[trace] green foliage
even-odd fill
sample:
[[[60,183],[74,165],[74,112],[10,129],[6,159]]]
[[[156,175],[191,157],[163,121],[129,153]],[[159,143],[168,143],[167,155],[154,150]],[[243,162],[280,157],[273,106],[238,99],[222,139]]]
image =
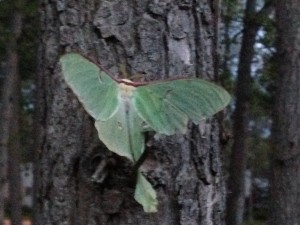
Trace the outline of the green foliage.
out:
[[[223,0],[222,3],[222,8],[223,14],[222,16],[225,23],[230,23],[234,20],[241,17],[242,15],[243,9],[239,0]]]
[[[38,1],[36,0],[25,1],[21,0],[2,0],[0,3],[0,62],[5,61],[6,55],[6,46],[13,34],[11,32],[11,20],[12,14],[14,10],[18,10],[22,12],[23,16],[22,20],[22,33],[18,44],[19,48],[20,56],[26,55],[25,58],[30,59],[29,65],[35,61],[35,57],[33,61],[32,59],[37,53],[32,51],[36,51],[37,42],[36,44],[38,26],[38,10],[37,12],[38,6]]]
[[[269,92],[262,87],[262,84],[260,80],[256,81],[255,81],[253,86],[252,87],[252,93],[250,101],[251,109],[251,116],[252,118],[256,117],[256,118],[260,117],[264,117],[269,115],[272,108],[272,98]],[[263,79],[265,78],[260,78]]]
[[[149,127],[156,132],[167,135],[171,135],[176,132],[185,133],[187,128],[187,124],[189,119],[196,123],[203,119],[211,116],[225,107],[230,102],[230,95],[222,88],[209,82],[199,79],[182,79],[144,84],[135,84],[128,80],[117,81],[112,78],[104,71],[96,65],[78,54],[72,53],[62,56],[60,60],[64,77],[67,83],[82,103],[88,113],[96,120],[95,125],[98,131],[99,137],[107,147],[110,150],[119,155],[124,156],[133,162],[136,163],[144,152],[144,133]],[[139,170],[135,194],[135,198],[143,207],[146,212],[153,212],[157,211],[157,202],[155,190]]]
[[[273,49],[275,45],[276,37],[276,30],[274,22],[274,19],[273,19],[269,17],[264,17],[264,19],[262,22],[263,26],[263,30],[265,33],[265,34],[259,37],[258,41],[262,44],[263,44],[265,48],[269,49]]]
[[[0,62],[1,62],[5,59],[6,51],[6,44],[8,40],[10,32],[9,31],[9,20],[9,14],[11,11],[11,5],[10,1],[6,0],[4,1],[0,1],[0,42]]]
[[[38,15],[37,10],[29,13],[29,15],[28,15],[23,18],[23,22],[22,33],[18,41],[19,62],[19,66],[21,74],[22,80],[26,80],[26,81],[35,79],[37,66],[36,60],[37,58],[37,51],[39,31],[39,22],[37,19]]]
[[[248,157],[249,163],[251,166],[254,176],[261,176],[267,174],[270,167],[270,155],[271,151],[270,142],[269,138],[263,138],[258,135],[257,136],[253,136],[249,137],[247,142],[249,147]]]
[[[225,69],[221,75],[220,78],[220,82],[224,88],[227,88],[225,89],[229,91],[228,92],[232,94],[233,92],[234,94],[234,86],[235,82],[233,76],[229,70],[227,69]]]

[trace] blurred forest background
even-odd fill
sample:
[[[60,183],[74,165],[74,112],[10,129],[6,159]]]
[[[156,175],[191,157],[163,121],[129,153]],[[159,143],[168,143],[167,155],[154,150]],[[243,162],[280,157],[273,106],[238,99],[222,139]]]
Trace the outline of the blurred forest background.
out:
[[[275,172],[276,168],[271,166],[276,154],[272,141],[273,131],[274,112],[279,113],[276,109],[277,89],[280,64],[287,63],[279,52],[278,36],[284,33],[278,32],[276,19],[283,19],[284,15],[280,18],[276,16],[280,3],[270,0],[223,0],[219,7],[221,19],[219,23],[219,60],[218,65],[219,77],[218,82],[228,90],[233,97],[231,104],[222,114],[222,125],[220,131],[220,142],[222,149],[223,173],[225,177],[227,190],[226,201],[226,211],[223,223],[230,225],[264,225],[275,219],[270,212],[276,212],[271,208],[281,203],[275,203],[279,198],[271,199],[271,191],[274,180],[272,174],[280,174]],[[35,181],[35,170],[38,129],[36,121],[39,117],[40,111],[36,110],[39,90],[38,79],[39,59],[38,49],[42,44],[40,15],[47,12],[43,11],[41,5],[37,0],[26,1],[22,0],[0,0],[0,87],[1,93],[0,106],[0,225],[4,220],[7,225],[9,220],[15,225],[20,224],[20,220],[31,221],[35,216],[35,201],[37,201]],[[285,22],[286,26],[294,27],[299,33],[300,23]],[[287,1],[294,4],[295,12],[300,12],[300,4],[295,1]],[[299,194],[299,189],[298,194],[294,193],[294,197],[300,213]],[[292,13],[287,13],[286,20],[292,20]],[[299,150],[294,150],[296,155],[291,157],[299,157]],[[298,177],[287,182],[298,182]],[[299,117],[299,108],[294,117]],[[300,144],[290,142],[291,146]],[[282,160],[282,164],[290,163]],[[274,197],[279,192],[274,191]],[[291,53],[290,57],[297,57]],[[299,119],[294,118],[296,124]],[[299,168],[293,170],[300,172]]]

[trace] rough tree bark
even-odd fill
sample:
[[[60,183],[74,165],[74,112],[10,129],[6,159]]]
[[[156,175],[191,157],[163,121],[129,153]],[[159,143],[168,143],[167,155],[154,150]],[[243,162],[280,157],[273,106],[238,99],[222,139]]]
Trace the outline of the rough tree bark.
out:
[[[11,33],[10,38],[7,42],[7,65],[4,88],[3,87],[2,100],[1,120],[0,151],[1,155],[0,162],[0,188],[4,187],[5,180],[7,179],[9,183],[9,197],[12,225],[20,225],[22,218],[21,193],[20,162],[20,141],[19,126],[20,104],[20,77],[18,69],[18,62],[17,41],[21,32],[21,12],[15,7],[11,16]],[[3,221],[3,210],[4,204],[3,193],[1,190],[0,195],[0,203],[1,207],[0,212],[0,225]]]
[[[191,125],[188,134],[184,136],[166,137],[159,141],[152,140],[143,167],[150,181],[154,184],[159,200],[159,212],[154,214],[146,214],[133,198],[134,182],[131,165],[128,161],[109,152],[95,137],[95,130],[90,119],[64,82],[57,62],[63,52],[77,51],[99,62],[113,74],[117,75],[121,64],[125,66],[127,73],[143,75],[146,80],[166,79],[176,76],[194,76],[210,79],[217,77],[215,62],[217,55],[216,35],[217,17],[216,1],[211,0],[177,1],[173,0],[155,1],[114,0],[108,1],[45,1],[41,3],[42,40],[39,59],[39,100],[38,104],[40,117],[39,121],[40,135],[37,154],[37,179],[36,224],[44,225],[61,224],[83,225],[101,224],[106,225],[153,224],[170,225],[174,224],[191,225],[223,225],[225,205],[225,191],[219,144],[219,127],[216,119],[208,119],[197,126]],[[107,169],[107,175],[103,183],[94,183],[91,178],[99,161],[113,162]]]
[[[278,43],[277,47],[279,68],[278,66],[278,78],[276,82],[277,91],[275,97],[275,110],[273,116],[274,125],[273,130],[273,141],[274,153],[272,163],[272,176],[271,197],[272,201],[271,208],[271,219],[270,224],[275,225],[283,224],[288,225],[300,225],[300,176],[299,178],[300,170],[300,110],[299,106],[300,98],[300,94],[299,90],[300,84],[300,4],[298,0],[289,0],[285,1],[276,1],[276,23],[278,31]]]

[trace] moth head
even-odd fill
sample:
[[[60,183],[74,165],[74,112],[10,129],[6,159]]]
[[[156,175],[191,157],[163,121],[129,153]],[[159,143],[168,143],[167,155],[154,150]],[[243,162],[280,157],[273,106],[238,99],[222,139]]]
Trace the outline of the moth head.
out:
[[[119,83],[119,88],[121,92],[121,96],[124,97],[131,97],[133,93],[133,91],[137,88],[131,85],[127,85],[126,83]],[[129,81],[132,83],[134,82],[132,82],[129,80],[126,80],[126,82],[130,83],[127,81]],[[125,80],[124,78],[123,80]]]

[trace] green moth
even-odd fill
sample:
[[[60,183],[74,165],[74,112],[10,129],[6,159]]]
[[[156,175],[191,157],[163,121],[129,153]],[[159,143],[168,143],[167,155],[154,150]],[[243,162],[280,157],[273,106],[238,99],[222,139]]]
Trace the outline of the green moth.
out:
[[[66,82],[76,95],[88,113],[96,120],[95,124],[100,140],[106,145],[108,149],[119,155],[123,156],[136,163],[144,152],[145,146],[144,132],[150,128],[159,134],[171,135],[177,132],[185,134],[187,128],[187,123],[190,120],[196,124],[201,120],[211,116],[224,108],[230,102],[230,96],[223,88],[204,80],[195,78],[185,79],[179,79],[148,83],[136,83],[126,79],[117,80],[110,76],[106,71],[87,59],[76,53],[70,53],[62,56],[60,60],[64,77]],[[158,203],[155,190],[139,170],[138,172],[137,183],[135,193],[135,198],[143,207],[145,212],[156,212]]]

